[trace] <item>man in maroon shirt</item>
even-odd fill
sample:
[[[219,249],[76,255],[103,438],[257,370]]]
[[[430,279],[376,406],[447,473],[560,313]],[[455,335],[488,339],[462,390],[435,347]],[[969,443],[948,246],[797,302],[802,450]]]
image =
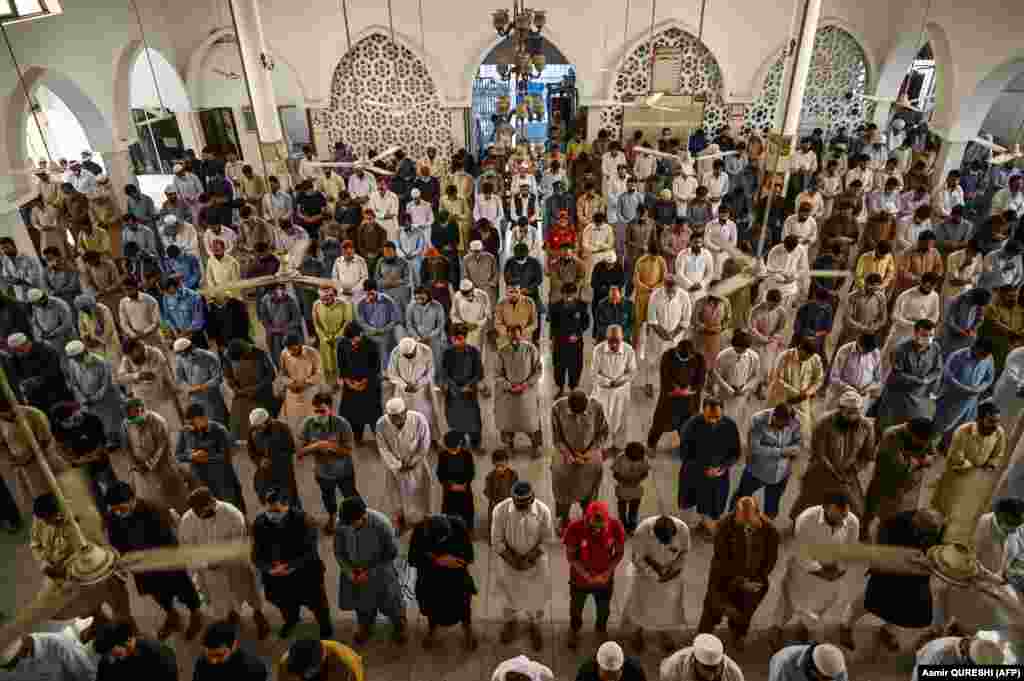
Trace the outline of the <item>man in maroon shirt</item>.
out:
[[[594,596],[597,611],[596,630],[600,635],[606,635],[614,584],[614,573],[624,554],[625,533],[621,521],[610,517],[607,504],[596,500],[588,505],[584,517],[569,524],[563,537],[570,569],[570,625],[568,648],[573,649],[577,648],[579,631],[582,626],[582,614],[588,595]]]

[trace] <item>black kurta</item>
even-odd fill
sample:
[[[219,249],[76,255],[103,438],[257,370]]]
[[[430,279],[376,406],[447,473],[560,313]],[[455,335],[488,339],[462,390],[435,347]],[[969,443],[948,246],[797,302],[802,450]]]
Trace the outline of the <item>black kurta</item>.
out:
[[[865,606],[868,611],[890,624],[907,628],[922,628],[932,625],[932,599],[929,586],[930,576],[924,576],[869,572],[865,597]],[[889,518],[879,529],[878,545],[901,546],[926,550],[936,544],[936,540],[922,537],[912,523],[915,511],[903,511]]]
[[[143,678],[149,681],[179,681],[176,657],[173,649],[151,639],[137,638],[135,654],[121,660],[114,661],[106,656],[101,657],[98,666],[96,681],[138,681]]]
[[[472,532],[475,522],[475,513],[472,483],[475,477],[475,466],[472,454],[465,449],[456,454],[450,454],[445,452],[440,455],[436,471],[437,477],[443,489],[442,507],[441,512],[446,515],[452,515],[457,516],[463,520],[468,531]],[[451,490],[447,487],[451,484],[465,485],[466,489],[462,491]]]
[[[446,348],[441,359],[441,368],[442,386],[445,395],[446,417],[450,429],[478,436],[482,431],[482,421],[479,398],[475,389],[478,383],[485,379],[480,350],[467,344],[462,350],[452,347]],[[463,387],[474,386],[473,392],[463,393]]]
[[[728,470],[738,460],[741,453],[740,437],[735,421],[724,415],[716,425],[707,424],[703,414],[696,414],[683,425],[681,435],[680,458],[682,462],[679,477],[679,505],[682,510],[696,506],[699,513],[717,519],[724,511],[729,492],[730,476]],[[707,477],[704,469],[726,467],[726,472],[719,477]]]
[[[382,391],[380,367],[380,355],[376,344],[365,339],[360,340],[358,348],[354,349],[349,342],[343,340],[337,344],[337,361],[339,377],[352,380],[368,379],[367,388],[362,391],[355,391],[348,388],[343,388],[338,414],[350,422],[358,442],[366,426],[373,428],[382,414]]]
[[[323,583],[325,568],[319,554],[316,529],[302,511],[292,508],[281,524],[275,524],[262,514],[253,523],[253,539],[252,562],[261,575],[267,600],[283,610],[293,603],[317,603],[324,587]],[[283,576],[272,576],[270,572],[273,562],[286,562],[293,572]]]
[[[61,358],[55,350],[45,343],[33,342],[30,351],[24,354],[14,353],[10,354],[8,379],[13,389],[18,391],[25,402],[40,409],[48,414],[52,407],[61,402],[72,401],[73,397],[63,374]]]
[[[209,339],[216,342],[220,348],[226,348],[233,339],[250,339],[250,320],[245,304],[236,299],[232,298],[222,305],[211,302],[208,307],[206,331]]]
[[[451,534],[445,542],[437,543],[429,535],[429,518],[415,528],[411,537],[408,560],[410,565],[416,569],[415,593],[421,613],[427,617],[431,625],[447,626],[470,621],[472,596],[478,592],[468,567],[474,560],[474,549],[469,533],[461,518],[454,516],[446,516],[451,526]],[[463,568],[438,567],[432,557],[445,554],[463,559],[468,565]]]
[[[698,411],[700,406],[700,395],[706,379],[706,371],[703,356],[698,353],[690,353],[686,361],[681,359],[674,348],[669,348],[662,356],[659,363],[660,383],[660,392],[652,423],[648,446],[653,448],[658,442],[650,439],[671,430],[678,430],[687,419]],[[670,393],[677,388],[691,388],[694,392],[689,396],[674,396]]]

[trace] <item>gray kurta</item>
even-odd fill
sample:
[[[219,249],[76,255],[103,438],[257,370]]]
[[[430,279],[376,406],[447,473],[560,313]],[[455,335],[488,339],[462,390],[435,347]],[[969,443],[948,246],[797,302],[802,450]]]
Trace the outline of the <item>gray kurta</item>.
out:
[[[497,429],[501,432],[513,433],[520,432],[531,434],[541,431],[538,384],[542,373],[541,354],[535,345],[527,341],[520,341],[519,346],[507,345],[497,352],[497,363],[495,389],[495,418]],[[527,389],[521,393],[509,392],[512,384],[527,384]]]
[[[396,257],[389,261],[382,257],[376,263],[376,278],[381,292],[385,293],[391,297],[400,308],[404,310],[409,305],[412,295],[409,263],[401,258]]]
[[[487,293],[492,305],[498,301],[498,287],[500,274],[498,262],[493,255],[485,251],[472,252],[464,257],[463,262],[462,276],[472,281],[475,287],[480,289]],[[487,321],[487,328],[493,328],[493,317]]]
[[[357,529],[347,525],[339,525],[335,539],[335,554],[340,566],[338,608],[343,611],[398,613],[405,607],[394,561],[398,554],[398,546],[393,526],[385,515],[375,510],[368,509],[366,523]],[[368,582],[356,587],[349,576],[352,568],[363,568],[368,570]]]
[[[879,399],[877,415],[878,425],[882,430],[917,417],[931,418],[934,412],[934,401],[929,397],[938,387],[938,382],[942,375],[943,367],[942,349],[934,340],[924,352],[919,352],[914,345],[914,340],[911,338],[898,345],[893,353],[893,368]]]
[[[266,332],[266,336],[269,352],[275,368],[279,368],[279,362],[281,354],[285,348],[287,337],[294,333],[304,340],[304,319],[298,301],[290,294],[286,295],[284,299],[278,301],[271,292],[264,295],[259,302],[258,311],[258,317]]]
[[[130,481],[138,497],[164,508],[171,508],[182,514],[187,509],[187,490],[184,479],[172,458],[172,444],[167,422],[161,415],[148,409],[141,424],[125,423],[127,451],[131,464]]]
[[[594,498],[599,490],[603,472],[601,451],[609,438],[609,430],[603,408],[596,400],[589,398],[586,410],[580,414],[574,414],[570,408],[568,396],[555,402],[552,408],[552,427],[555,446],[560,450],[552,464],[552,486],[556,504],[567,504]],[[580,455],[585,451],[589,452],[586,461],[582,463],[570,462],[561,452],[568,447],[574,455]]]
[[[177,354],[175,361],[175,378],[180,390],[192,385],[203,385],[206,389],[188,396],[189,403],[203,405],[209,418],[222,424],[228,423],[228,414],[221,387],[223,376],[220,360],[214,353],[192,347],[189,352]]]
[[[77,337],[77,322],[75,313],[67,302],[59,298],[50,297],[45,304],[35,304],[31,306],[32,333],[35,340],[47,343],[63,356],[66,344]]]
[[[87,410],[97,415],[103,423],[105,433],[109,442],[120,442],[122,431],[122,421],[125,417],[123,396],[119,388],[114,383],[110,363],[94,353],[87,352],[68,360],[65,369],[68,384],[77,401]]]
[[[406,322],[405,327],[406,335],[429,344],[433,354],[435,369],[435,379],[440,383],[441,358],[445,347],[445,333],[446,316],[444,308],[439,302],[432,300],[425,305],[420,305],[413,300],[406,308]]]

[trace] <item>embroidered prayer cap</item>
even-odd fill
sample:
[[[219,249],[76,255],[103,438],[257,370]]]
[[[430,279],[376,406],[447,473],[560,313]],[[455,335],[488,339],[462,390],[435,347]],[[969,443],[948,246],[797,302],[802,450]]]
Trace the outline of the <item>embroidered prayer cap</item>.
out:
[[[168,215],[164,217],[163,222],[165,225],[170,226],[176,225],[179,221],[176,215]]]
[[[483,250],[483,242],[480,240],[474,240],[470,242],[470,250],[473,251],[478,252]]]
[[[848,390],[842,394],[839,400],[839,406],[845,408],[851,408],[860,409],[863,405],[863,398],[856,392],[852,390]]]
[[[417,344],[414,338],[406,337],[399,342],[399,350],[402,355],[409,355],[415,353]]]
[[[716,666],[720,664],[724,656],[724,647],[722,641],[713,634],[698,634],[693,641],[694,655],[698,662],[703,665],[710,666]]]
[[[65,347],[65,351],[68,357],[75,357],[85,353],[85,347],[83,343],[77,339],[68,343]]]
[[[270,419],[270,414],[265,408],[256,408],[251,411],[249,417],[250,425],[256,427],[263,425]]]
[[[834,679],[845,673],[846,669],[845,659],[843,653],[837,646],[828,643],[816,645],[813,650],[812,659],[814,665],[818,672],[826,677]]]
[[[400,397],[393,397],[386,402],[385,409],[389,415],[395,415],[403,413],[406,409],[405,401]]]
[[[179,353],[184,351],[191,347],[192,343],[190,339],[184,338],[180,338],[174,341],[173,348],[173,352]]]
[[[625,660],[624,653],[620,645],[613,641],[607,641],[598,648],[596,657],[598,665],[602,670],[615,672],[622,669]]]

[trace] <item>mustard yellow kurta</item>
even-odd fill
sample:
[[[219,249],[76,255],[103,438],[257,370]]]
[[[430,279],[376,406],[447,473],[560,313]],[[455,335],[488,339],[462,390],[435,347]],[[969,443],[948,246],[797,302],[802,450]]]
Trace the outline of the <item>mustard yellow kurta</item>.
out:
[[[319,339],[320,359],[324,381],[330,385],[334,385],[338,378],[337,369],[337,343],[347,326],[354,318],[353,306],[350,302],[338,299],[332,306],[327,306],[321,301],[316,301],[312,309],[315,330]]]

